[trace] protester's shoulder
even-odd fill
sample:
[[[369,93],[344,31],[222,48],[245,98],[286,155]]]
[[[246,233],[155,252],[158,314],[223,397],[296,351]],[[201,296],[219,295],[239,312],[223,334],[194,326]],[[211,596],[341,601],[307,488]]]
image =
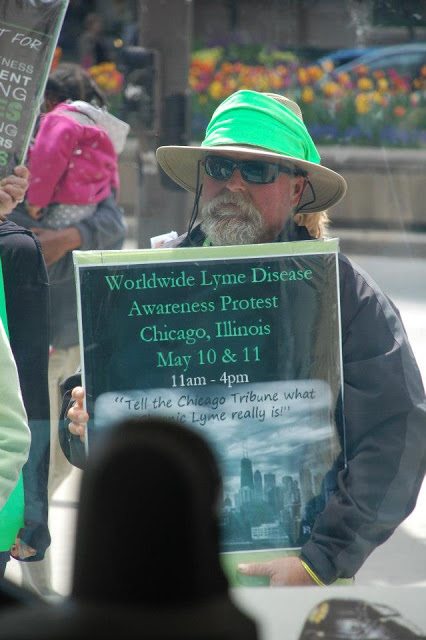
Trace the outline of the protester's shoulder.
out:
[[[3,270],[7,273],[9,270],[15,281],[19,280],[36,279],[40,276],[45,280],[45,267],[43,262],[41,248],[38,239],[28,230],[10,221],[0,224],[0,255],[2,262]]]
[[[370,274],[353,260],[342,254],[339,254],[339,264],[340,296],[342,319],[344,325],[350,322],[367,323],[369,327],[373,324],[379,329],[389,331],[393,334],[400,329],[400,314],[394,303]]]
[[[27,229],[10,220],[8,220],[0,225],[0,247],[4,250],[15,250],[19,249],[28,252],[38,252],[38,242],[34,235]]]
[[[387,298],[380,286],[369,273],[354,260],[339,252],[339,271],[341,286],[344,285],[348,291],[358,295],[362,294],[367,295],[375,296],[379,298]]]

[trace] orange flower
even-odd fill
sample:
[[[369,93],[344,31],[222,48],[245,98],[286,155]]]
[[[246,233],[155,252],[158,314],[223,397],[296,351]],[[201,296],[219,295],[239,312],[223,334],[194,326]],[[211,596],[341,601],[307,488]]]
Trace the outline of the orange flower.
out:
[[[344,72],[339,72],[341,73],[337,74],[337,79],[338,83],[345,87],[349,87],[351,83],[351,79],[348,73]]]
[[[210,61],[205,60],[193,59],[191,63],[191,72],[196,73],[204,72],[209,73],[213,71],[215,67],[215,63]]]
[[[338,84],[330,81],[330,82],[325,83],[322,88],[323,92],[327,97],[331,97],[338,93],[340,89]]]
[[[271,77],[270,79],[272,88],[277,89],[279,89],[280,88],[282,83],[281,78],[278,74],[274,73]]]
[[[363,76],[367,74],[369,70],[367,66],[359,64],[355,66],[355,71],[357,74],[358,75]]]
[[[228,62],[224,62],[221,66],[221,70],[225,73],[232,73],[233,71],[233,66],[232,64]]]
[[[276,69],[278,73],[282,76],[286,76],[288,74],[288,70],[286,66],[281,64],[279,65],[277,65]]]
[[[394,108],[394,112],[395,116],[400,117],[404,116],[406,112],[406,111],[405,107],[401,106],[397,106]]]
[[[306,70],[311,81],[316,81],[322,78],[324,74],[323,71],[320,66],[316,65],[312,65],[306,68]]]
[[[122,73],[117,70],[115,63],[100,63],[102,64],[92,66],[88,70],[88,72],[98,86],[108,95],[112,95],[120,92],[124,83],[124,78]]]

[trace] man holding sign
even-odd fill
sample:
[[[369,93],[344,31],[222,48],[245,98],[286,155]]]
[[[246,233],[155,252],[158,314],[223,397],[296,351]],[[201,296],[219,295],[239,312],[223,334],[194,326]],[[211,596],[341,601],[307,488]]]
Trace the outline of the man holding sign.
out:
[[[425,448],[426,404],[421,378],[397,310],[370,277],[345,257],[339,255],[339,274],[344,388],[344,418],[338,426],[340,437],[346,432],[346,458],[339,461],[335,491],[316,520],[309,538],[302,546],[300,557],[280,557],[268,562],[239,565],[239,570],[243,575],[268,576],[272,585],[300,585],[329,584],[340,578],[352,578],[370,553],[388,538],[414,507],[425,471]],[[319,239],[324,238],[327,222],[326,210],[342,199],[346,190],[346,183],[342,176],[320,165],[319,154],[303,122],[301,111],[296,103],[282,96],[243,90],[232,95],[215,110],[201,147],[166,146],[157,149],[157,158],[164,171],[178,184],[196,194],[188,233],[167,245],[184,247],[251,244]],[[84,438],[87,415],[83,408],[84,391],[79,387],[72,392],[76,403],[68,412],[73,444]],[[200,207],[200,225],[194,225]]]

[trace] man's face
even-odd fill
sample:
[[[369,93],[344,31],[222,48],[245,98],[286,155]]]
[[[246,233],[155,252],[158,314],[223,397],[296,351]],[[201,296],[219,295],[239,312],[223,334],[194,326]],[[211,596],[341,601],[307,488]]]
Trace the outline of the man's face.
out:
[[[248,244],[274,241],[281,231],[292,210],[299,202],[305,183],[304,178],[280,173],[275,182],[268,184],[254,184],[244,181],[238,168],[235,168],[229,180],[217,180],[206,175],[204,176],[201,200],[201,228],[215,245]],[[231,159],[236,160],[248,159],[246,154],[234,154]],[[250,155],[250,160],[262,160],[262,158]]]

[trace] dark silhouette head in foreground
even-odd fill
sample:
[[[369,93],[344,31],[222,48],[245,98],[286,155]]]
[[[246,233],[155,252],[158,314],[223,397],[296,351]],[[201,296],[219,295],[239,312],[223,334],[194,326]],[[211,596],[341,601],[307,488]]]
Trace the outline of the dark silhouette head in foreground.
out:
[[[60,604],[11,612],[0,617],[2,640],[90,637],[95,638],[138,638],[257,639],[256,625],[232,603],[228,594],[228,584],[220,564],[217,508],[221,495],[221,479],[213,453],[202,437],[185,427],[165,419],[141,418],[125,420],[108,431],[89,455],[81,486],[76,538],[72,595]]]
[[[92,454],[83,477],[76,540],[73,597],[82,600],[123,602],[189,602],[223,594],[227,589],[227,583],[219,562],[219,533],[216,513],[221,491],[221,481],[216,462],[208,445],[193,431],[162,419],[126,420],[111,431]]]

